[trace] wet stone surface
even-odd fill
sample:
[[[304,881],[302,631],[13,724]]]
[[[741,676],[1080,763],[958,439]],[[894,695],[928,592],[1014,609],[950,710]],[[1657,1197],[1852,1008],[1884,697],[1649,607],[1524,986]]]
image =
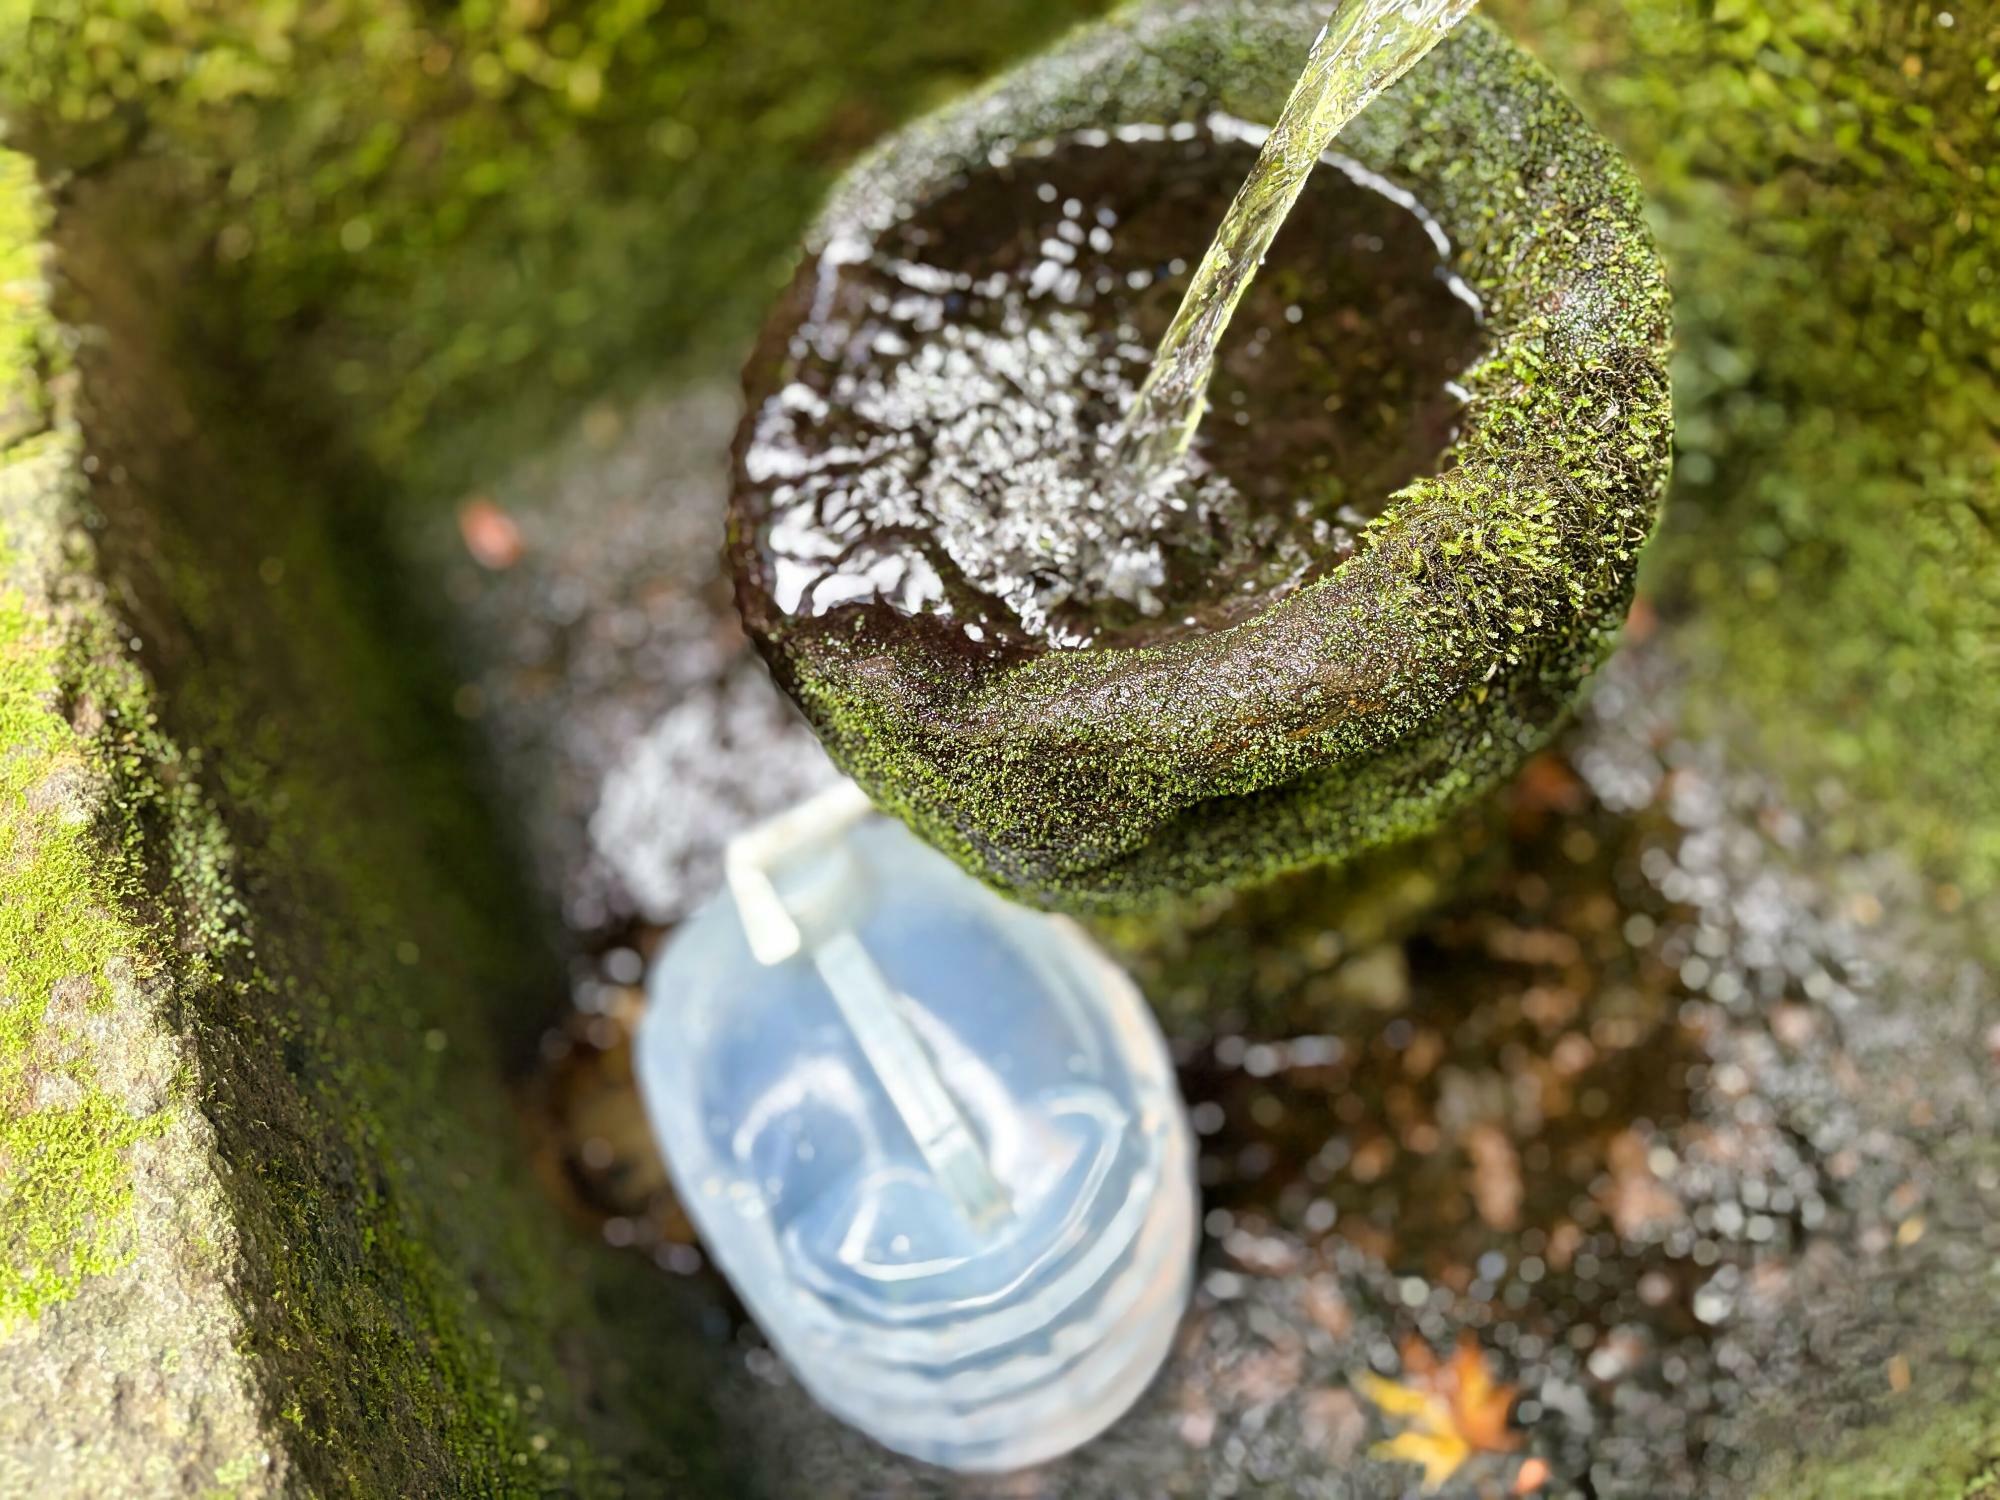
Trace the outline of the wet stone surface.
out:
[[[712,875],[718,839],[822,771],[732,628],[714,562],[729,402],[707,394],[600,417],[569,453],[490,496],[517,542],[464,560],[480,525],[434,538],[467,628],[468,688],[508,784],[549,789],[519,802],[571,921],[577,981],[526,1095],[553,1199],[612,1253],[644,1254],[661,1267],[660,1291],[703,1309],[761,1493],[1059,1496],[1199,1495],[1404,1496],[1434,1476],[1448,1495],[1706,1496],[1729,1492],[1774,1441],[1823,1448],[1845,1427],[1957,1390],[1989,1347],[1991,1268],[2000,1261],[1999,1006],[1992,978],[1963,956],[1973,911],[1964,892],[1927,885],[1891,858],[1830,857],[1814,844],[1814,822],[1838,809],[1837,786],[1802,808],[1716,745],[1682,737],[1673,637],[1643,615],[1575,730],[1508,790],[1498,866],[1405,943],[1345,955],[1310,893],[1259,903],[1257,964],[1214,995],[1209,1026],[1178,1018],[1177,1055],[1203,1149],[1202,1278],[1174,1360],[1138,1409],[1096,1445],[1055,1466],[999,1482],[960,1482],[888,1457],[812,1409],[706,1265],[653,1153],[629,1070],[647,952]],[[609,859],[596,831],[634,766],[652,791],[646,863]],[[646,748],[735,713],[744,733],[720,752],[689,732],[683,761]],[[1160,987],[1176,983],[1164,959],[1139,970]],[[1299,1024],[1267,1031],[1239,1020],[1281,1014]]]
[[[1110,472],[1116,433],[1189,280],[1187,225],[1215,222],[1257,155],[1247,128],[1219,118],[1207,125],[1096,131],[1024,148],[912,210],[872,243],[839,240],[802,269],[774,315],[760,359],[737,499],[746,606],[759,633],[782,632],[791,620],[894,634],[923,617],[983,651],[1123,644],[1234,623],[1351,556],[1358,531],[1402,483],[1438,468],[1461,403],[1454,381],[1480,349],[1477,299],[1450,272],[1449,242],[1412,199],[1354,167],[1315,174],[1225,337],[1206,422],[1189,465],[1141,488]]]

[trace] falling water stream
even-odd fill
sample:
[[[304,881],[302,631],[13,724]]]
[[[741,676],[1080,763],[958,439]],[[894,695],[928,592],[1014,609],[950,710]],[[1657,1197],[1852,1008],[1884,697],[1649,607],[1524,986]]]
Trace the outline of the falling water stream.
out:
[[[1123,426],[1117,449],[1118,465],[1140,490],[1181,461],[1201,420],[1219,343],[1236,308],[1321,157],[1350,121],[1433,49],[1472,9],[1477,0],[1342,0],[1316,40],[1299,79],[1199,265]]]

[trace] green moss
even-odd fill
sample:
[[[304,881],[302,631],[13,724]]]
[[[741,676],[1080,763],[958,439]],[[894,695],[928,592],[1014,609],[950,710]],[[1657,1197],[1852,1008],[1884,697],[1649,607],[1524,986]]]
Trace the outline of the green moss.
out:
[[[2000,1480],[2000,1382],[1989,1368],[1966,1390],[1942,1405],[1912,1396],[1909,1406],[1889,1423],[1845,1435],[1827,1454],[1781,1462],[1757,1489],[1758,1500],[1989,1500]]]
[[[77,1293],[86,1279],[119,1263],[134,1189],[125,1153],[158,1122],[136,1115],[97,1085],[89,1051],[76,1032],[87,1010],[107,1004],[106,976],[113,962],[143,948],[142,935],[115,913],[120,893],[89,845],[89,830],[63,818],[59,798],[42,794],[84,763],[84,746],[58,711],[58,665],[64,642],[35,623],[20,592],[7,582],[14,568],[11,539],[0,530],[0,1211],[0,1336]],[[25,160],[0,151],[0,484],[44,459],[49,445],[22,437],[41,412],[40,370],[52,333],[41,288],[41,209]]]
[[[104,976],[111,962],[135,948],[135,934],[109,913],[98,863],[82,845],[81,831],[29,810],[27,793],[53,769],[64,725],[45,709],[37,716],[15,699],[46,675],[0,594],[0,733],[11,750],[0,761],[0,848],[10,851],[0,908],[0,1336],[77,1292],[86,1278],[117,1265],[133,1191],[124,1153],[155,1125],[94,1086],[94,1070],[71,1022],[45,1020],[52,1008],[74,1012],[105,1003]],[[58,1006],[59,985],[81,988],[70,1007]]]
[[[1676,368],[1680,455],[1674,503],[1653,574],[1664,605],[1685,618],[1704,725],[1734,732],[1815,803],[1829,839],[1859,849],[1898,846],[1971,893],[2000,886],[2000,772],[1990,734],[2000,708],[2000,272],[1993,249],[2000,240],[2000,17],[1991,6],[1907,6],[1880,0],[1747,0],[1698,9],[1669,0],[1602,6],[1569,0],[1504,0],[1498,12],[1555,66],[1641,172],[1675,281],[1683,347]]]
[[[1457,268],[1483,300],[1493,352],[1463,376],[1472,397],[1452,468],[1403,488],[1364,533],[1360,555],[1235,628],[1133,649],[1062,651],[973,669],[914,630],[878,636],[858,612],[754,622],[775,670],[807,710],[837,760],[881,800],[997,886],[1043,904],[1105,910],[1352,857],[1418,834],[1516,768],[1549,735],[1623,619],[1666,475],[1670,417],[1665,367],[1669,299],[1632,179],[1541,70],[1489,26],[1463,27],[1347,132],[1343,148],[1417,192],[1454,240]],[[906,131],[844,183],[814,237],[876,230],[883,210],[983,159],[1002,140],[1046,136],[1126,116],[1196,115],[1211,108],[1270,119],[1322,14],[1314,6],[1250,0],[1197,12],[1145,7],[1087,31],[971,102]],[[782,312],[751,369],[755,391],[785,380]],[[759,566],[740,530],[738,566]]]
[[[227,617],[244,609],[227,551],[205,551],[151,513],[155,504],[195,522],[187,493],[166,491],[108,515],[125,533],[106,552],[140,598],[173,599],[189,634],[153,638],[174,694],[123,746],[112,799],[141,823],[152,892],[171,920],[205,1112],[230,1173],[231,1218],[244,1254],[237,1291],[252,1361],[302,1479],[317,1492],[389,1493],[478,1489],[500,1481],[536,1492],[588,1481],[567,1377],[552,1355],[560,1327],[589,1315],[560,1272],[567,1252],[517,1179],[495,1052],[499,1000],[537,967],[532,954],[495,937],[494,917],[439,875],[453,862],[386,845],[356,812],[356,797],[385,797],[398,826],[447,838],[464,831],[395,790],[330,770],[329,752],[406,765],[420,794],[424,772],[358,715],[342,744],[305,744],[268,673],[314,683],[393,724],[411,705],[389,703],[379,655],[340,603],[339,579],[311,576],[313,544],[300,546],[286,608],[254,608],[242,632]],[[275,482],[275,460],[236,451],[249,473],[217,488],[238,500]],[[107,463],[125,436],[86,417]],[[251,651],[243,638],[254,630],[288,643],[276,652]],[[226,770],[179,745],[226,745]],[[123,545],[138,537],[150,578]],[[253,502],[252,513],[271,518],[281,507]],[[288,645],[313,642],[303,662]]]
[[[278,372],[284,400],[340,421],[404,480],[447,490],[555,430],[584,395],[731,347],[749,330],[790,259],[798,230],[839,162],[903,115],[979,78],[997,60],[1051,35],[1090,1],[984,0],[943,24],[923,0],[827,5],[810,0],[482,0],[442,7],[415,0],[232,0],[224,4],[160,5],[148,0],[0,0],[0,110],[41,156],[84,167],[156,152],[183,170],[183,214],[216,281],[204,308],[217,346]]]
[[[7,1175],[0,1187],[0,1261],[0,1335],[36,1318],[47,1307],[75,1296],[87,1278],[113,1269],[126,1259],[119,1245],[132,1206],[133,1184],[124,1152],[157,1125],[134,1118],[122,1102],[102,1092],[86,1091],[80,1103],[29,1110],[0,1131],[0,1159]]]
[[[148,1251],[235,1308],[238,1354],[266,1418],[187,1483],[269,1493],[266,1447],[283,1451],[288,1493],[614,1493],[640,1450],[648,1473],[700,1474],[714,1460],[685,1326],[639,1267],[601,1262],[568,1238],[526,1175],[500,1066],[560,985],[454,762],[451,723],[365,525],[372,474],[321,432],[306,441],[201,366],[171,295],[182,269],[177,239],[122,232],[154,203],[159,177],[144,165],[101,170],[69,192],[44,244],[0,246],[10,267],[57,263],[66,301],[54,317],[41,275],[23,279],[33,323],[9,374],[28,366],[44,429],[0,453],[0,519],[17,545],[0,556],[0,1337]],[[214,1189],[217,1203],[135,1212],[135,1147],[149,1134]],[[78,1450],[119,1483],[158,1463],[199,1465],[199,1453],[116,1456],[148,1432],[115,1413],[78,1410]],[[178,1347],[122,1322],[111,1344],[52,1357],[172,1363]],[[120,1026],[168,1034],[181,1072],[162,1084],[160,1056],[121,1051]],[[0,210],[38,237],[49,221],[0,194]],[[39,1338],[103,1339],[87,1315]],[[8,184],[31,190],[17,157],[0,156]],[[315,455],[309,479],[291,471],[298,452]]]
[[[33,192],[33,168],[26,158],[0,150],[0,454],[39,428],[45,413],[39,367],[44,359],[48,329],[40,291],[42,269],[40,263],[41,215],[38,196]]]
[[[1991,5],[1898,6],[1875,0],[1744,0],[1698,8],[1667,0],[1601,6],[1576,0],[1493,0],[1492,9],[1549,62],[1640,172],[1676,289],[1678,462],[1672,504],[1652,560],[1651,587],[1674,621],[1673,646],[1687,658],[1692,728],[1723,734],[1782,781],[1826,847],[1903,854],[1969,895],[2000,888],[2000,768],[1992,749],[2000,717],[2000,339],[2000,162],[2000,13]],[[1989,1374],[1945,1392],[1919,1378],[1896,1421],[1807,1444],[1795,1431],[1773,1436],[1772,1450],[1812,1452],[1769,1483],[1772,1500],[1958,1500],[1991,1494],[2000,1462],[2000,1394]],[[1991,1327],[1989,1304],[1965,1309],[1964,1329]],[[1991,925],[1970,935],[1993,951]]]
[[[150,953],[174,1000],[244,1240],[201,1249],[236,1281],[261,1390],[304,1489],[368,1493],[596,1489],[616,1484],[635,1442],[699,1461],[705,1408],[677,1331],[646,1326],[658,1289],[624,1283],[542,1221],[518,1174],[496,1061],[533,1021],[546,971],[451,766],[451,734],[401,657],[417,633],[396,608],[367,519],[396,484],[343,458],[356,446],[417,488],[444,487],[539,436],[582,396],[727,344],[762,307],[807,206],[844,150],[1056,24],[1065,8],[997,0],[945,33],[921,4],[291,4],[156,5],[0,0],[0,96],[17,140],[82,173],[82,196],[137,165],[159,168],[124,220],[183,229],[148,279],[113,207],[71,229],[65,267],[94,298],[125,294],[191,318],[150,350],[131,308],[80,307],[116,335],[73,373],[43,299],[39,220],[24,161],[0,152],[0,490],[47,473],[53,525],[80,526],[78,432],[100,465],[101,556],[69,556],[73,579],[115,574],[118,601],[8,597],[0,665],[0,775],[5,777],[0,1073],[6,1140],[7,1309],[26,1317],[118,1262],[135,1135],[159,1119],[118,1114],[89,1065],[90,1004],[112,959]],[[1995,36],[1981,7],[1936,14],[1876,3],[1488,0],[1536,40],[1643,172],[1681,296],[1679,515],[1653,576],[1687,619],[1711,718],[1749,719],[1769,762],[1855,789],[1825,816],[1857,844],[1896,840],[1968,885],[1993,882],[2000,800],[1982,729],[1996,721],[1993,477]],[[1449,553],[1418,531],[1405,548],[1483,622],[1463,644],[1500,667],[1489,692],[1564,695],[1602,633],[1554,662],[1510,648],[1521,595],[1573,539],[1503,486],[1514,521]],[[1477,715],[1384,771],[1459,797],[1546,728],[1545,704],[1506,718]],[[1914,1416],[1895,1457],[1849,1455],[1856,1483],[1992,1487],[1975,1462],[1986,1395],[1934,1435]],[[237,384],[186,391],[199,351],[226,350]],[[1425,821],[1415,801],[1376,810],[1373,837]],[[184,396],[207,438],[162,449]],[[1304,819],[1294,803],[1243,800],[1247,819]],[[78,374],[94,407],[77,427],[59,408]],[[217,1486],[254,1487],[254,1460],[216,1466]],[[142,634],[150,687],[123,645]],[[91,1185],[58,1203],[57,1172]],[[110,791],[69,799],[72,774]]]

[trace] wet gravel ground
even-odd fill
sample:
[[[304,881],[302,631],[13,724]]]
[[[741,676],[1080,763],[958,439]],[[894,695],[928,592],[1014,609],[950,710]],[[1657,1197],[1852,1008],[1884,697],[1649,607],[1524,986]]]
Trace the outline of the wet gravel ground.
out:
[[[411,550],[439,581],[465,669],[456,707],[485,730],[505,802],[517,814],[533,872],[583,951],[633,925],[678,921],[716,886],[721,847],[735,832],[835,778],[803,721],[771,686],[739,626],[721,561],[726,451],[739,411],[734,388],[718,384],[622,410],[593,409],[567,445],[407,539]]]
[[[713,882],[722,840],[830,775],[815,745],[748,656],[719,575],[722,469],[734,402],[711,389],[593,415],[570,445],[411,542],[441,581],[466,662],[460,709],[486,729],[499,779],[575,955],[572,995],[557,998],[527,1101],[552,1201],[610,1248],[658,1262],[662,1292],[706,1307],[727,1409],[741,1414],[755,1485],[769,1495],[1298,1496],[1503,1495],[1697,1497],[1732,1493],[1773,1454],[1825,1452],[1843,1431],[1947,1400],[1991,1365],[2000,1324],[2000,989],[1968,956],[1977,913],[1965,893],[1927,884],[1890,857],[1831,856],[1814,839],[1840,789],[1798,806],[1723,745],[1684,737],[1679,706],[1701,685],[1677,662],[1672,634],[1642,612],[1575,729],[1508,789],[1499,868],[1401,942],[1366,956],[1372,984],[1331,986],[1285,1035],[1185,1025],[1175,1043],[1204,1158],[1201,1286],[1170,1367],[1132,1416],[1078,1456],[1004,1481],[957,1481],[890,1457],[816,1412],[734,1308],[674,1204],[631,1086],[629,1045],[647,953]],[[1331,917],[1303,884],[1295,908],[1256,929],[1269,969],[1306,993]],[[1272,1013],[1246,995],[1216,995],[1215,1015]]]

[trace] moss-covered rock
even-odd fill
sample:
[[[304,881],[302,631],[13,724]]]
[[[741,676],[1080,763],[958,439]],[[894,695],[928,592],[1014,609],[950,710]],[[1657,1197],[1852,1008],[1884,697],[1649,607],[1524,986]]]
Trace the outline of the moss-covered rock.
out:
[[[1910,6],[1825,0],[1758,0],[1700,8],[1659,0],[1606,7],[1570,0],[1495,0],[1492,10],[1555,69],[1639,171],[1677,295],[1677,475],[1650,577],[1691,668],[1690,712],[1699,727],[1730,736],[1817,811],[1820,835],[1836,847],[1895,851],[1924,863],[1948,908],[2000,884],[2000,766],[1992,752],[2000,695],[2000,195],[2000,9],[1991,4]],[[1853,1423],[1775,1465],[1768,1492],[1787,1497],[1986,1496],[2000,1464],[2000,1398],[1979,1382],[1942,1396],[1915,1397],[1893,1424]],[[1968,1309],[1967,1334],[1990,1321]]]
[[[1045,652],[1029,659],[969,662],[908,629],[884,640],[854,611],[796,620],[773,617],[746,583],[746,615],[780,678],[806,710],[837,760],[881,801],[993,883],[1029,900],[1077,909],[1132,904],[1346,858],[1418,833],[1517,766],[1548,735],[1622,620],[1668,466],[1667,293],[1631,177],[1542,72],[1489,26],[1460,30],[1343,136],[1343,149],[1416,192],[1457,246],[1456,267],[1485,303],[1489,352],[1463,379],[1472,396],[1451,468],[1403,488],[1363,534],[1360,554],[1241,625],[1154,644]],[[899,204],[919,200],[1002,144],[1126,120],[1192,117],[1219,108],[1253,120],[1274,118],[1322,15],[1316,6],[1249,0],[1229,7],[1146,7],[1085,31],[977,98],[901,134],[846,181],[819,222],[809,248],[879,231]],[[787,311],[750,371],[755,395],[783,385]],[[742,510],[736,516],[738,569],[756,569]]]
[[[2000,1395],[1990,1375],[1956,1398],[1943,1404],[1916,1403],[1892,1422],[1839,1435],[1827,1451],[1807,1457],[1788,1453],[1774,1463],[1758,1492],[1760,1500],[1989,1500],[2000,1491],[2000,1425],[1993,1417]]]
[[[215,1274],[236,1243],[211,1158],[212,1132],[197,1105],[192,1050],[164,1019],[171,1000],[159,935],[139,898],[139,875],[124,851],[133,826],[106,807],[116,752],[79,731],[69,711],[84,672],[93,680],[85,711],[119,737],[148,710],[144,687],[93,591],[70,574],[85,555],[70,530],[82,475],[62,391],[74,384],[63,333],[48,308],[43,203],[26,160],[0,152],[0,408],[9,419],[0,436],[0,1351],[0,1489],[25,1494],[63,1488],[86,1473],[112,1493],[166,1492],[192,1476],[209,1485],[272,1477],[282,1466],[256,1416],[255,1393],[233,1351],[244,1325]]]
[[[1739,0],[1710,7],[1648,0],[1608,7],[1574,0],[1498,0],[1494,11],[1555,68],[1640,172],[1675,286],[1680,349],[1675,368],[1679,460],[1673,502],[1652,575],[1663,603],[1690,625],[1682,639],[1711,689],[1696,706],[1708,726],[1740,734],[1816,800],[1828,830],[1851,848],[1902,847],[1969,894],[2000,885],[2000,760],[1991,753],[2000,707],[2000,201],[2000,10],[1990,3],[1903,6],[1876,0]]]

